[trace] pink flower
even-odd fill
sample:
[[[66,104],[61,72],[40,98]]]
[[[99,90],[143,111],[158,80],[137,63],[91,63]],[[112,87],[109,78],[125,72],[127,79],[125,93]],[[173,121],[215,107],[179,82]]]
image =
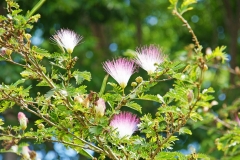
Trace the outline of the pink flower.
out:
[[[23,159],[30,160],[31,159],[30,156],[30,150],[28,146],[23,146],[22,149],[22,155]]]
[[[130,137],[138,128],[137,126],[140,121],[138,117],[137,119],[137,116],[129,112],[121,112],[120,114],[114,115],[110,123],[110,127],[111,126],[118,131],[119,135],[119,138],[126,136]]]
[[[24,113],[20,112],[18,114],[18,119],[22,130],[25,130],[27,127],[28,118],[26,117]]]
[[[144,46],[140,48],[137,49],[137,51],[135,59],[135,63],[139,65],[142,68],[147,71],[149,75],[153,73],[154,73],[157,68],[156,64],[161,64],[163,62],[164,58],[164,57],[160,48],[154,45],[149,45],[151,46]]]
[[[120,58],[115,60],[109,61],[107,61],[103,63],[103,67],[107,73],[111,75],[119,84],[122,88],[124,88],[126,87],[129,80],[131,76],[136,70],[136,66],[133,61],[125,59],[126,58]]]
[[[0,53],[3,57],[6,53],[6,48],[4,47],[2,47]]]
[[[238,116],[238,113],[235,114],[235,119],[239,126],[240,126],[240,120]]]
[[[97,101],[95,106],[94,107],[94,108],[96,115],[102,117],[104,115],[106,107],[105,105],[105,101],[101,98],[100,97]]]
[[[57,44],[60,48],[64,50],[63,48],[65,48],[68,53],[71,54],[76,45],[81,41],[83,37],[79,35],[73,31],[68,29],[62,29],[58,31],[57,31],[55,35],[53,35],[50,39]]]

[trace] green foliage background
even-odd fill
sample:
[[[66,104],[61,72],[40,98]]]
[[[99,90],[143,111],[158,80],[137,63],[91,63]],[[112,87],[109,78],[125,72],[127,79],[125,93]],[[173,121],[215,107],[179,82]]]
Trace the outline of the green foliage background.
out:
[[[35,35],[32,40],[35,44],[52,52],[58,48],[51,43],[49,38],[57,30],[61,28],[70,28],[84,37],[83,41],[75,50],[73,56],[80,57],[75,67],[82,71],[87,70],[92,73],[92,79],[91,83],[85,82],[89,90],[101,90],[96,86],[101,86],[105,73],[102,68],[102,62],[111,58],[130,54],[139,46],[150,44],[156,44],[162,47],[164,53],[172,59],[178,59],[184,61],[193,54],[192,36],[188,32],[186,28],[181,26],[182,22],[178,19],[174,17],[169,9],[169,0],[111,0],[47,0],[41,8],[37,12],[41,14],[41,18],[31,32]],[[204,87],[212,86],[215,91],[214,95],[218,104],[212,107],[206,115],[206,119],[200,123],[190,122],[189,125],[192,129],[193,135],[181,135],[179,141],[173,150],[178,151],[183,148],[189,150],[189,144],[197,142],[199,145],[199,152],[208,154],[213,157],[218,158],[222,157],[224,153],[217,150],[215,139],[225,134],[227,128],[218,121],[213,120],[213,115],[217,116],[225,120],[234,120],[234,113],[238,111],[239,105],[232,104],[239,96],[239,74],[234,70],[236,66],[240,66],[240,56],[236,53],[236,57],[222,65],[215,63],[209,64],[209,68],[205,76]],[[184,15],[194,30],[204,50],[209,47],[213,49],[218,46],[227,45],[225,52],[229,53],[229,57],[234,54],[231,49],[230,43],[233,43],[232,35],[228,22],[235,26],[235,21],[227,22],[230,18],[224,0],[215,1],[204,0],[200,0],[194,6],[194,10],[187,12]],[[0,81],[9,84],[16,81],[20,77],[19,72],[22,69],[2,61],[0,64],[1,70]],[[24,12],[31,9],[39,0],[19,0],[18,2]],[[18,123],[14,117],[18,110],[6,112],[5,115],[9,124],[16,124]],[[165,93],[172,85],[171,81],[164,86],[159,86],[155,88],[155,93]],[[239,10],[236,6],[237,1],[231,1],[230,6],[233,16],[237,18]],[[143,104],[150,107],[143,108],[143,112],[156,112],[155,103]],[[0,14],[6,14],[5,9],[5,2],[0,2]],[[108,48],[117,44],[117,49],[112,51]],[[29,84],[36,85],[35,81],[29,81]],[[238,42],[236,48],[239,49],[238,39],[234,40]],[[46,92],[48,88],[44,88],[42,92]],[[139,75],[143,72],[140,68]],[[37,94],[33,90],[32,95]],[[228,106],[233,108],[227,110]],[[17,54],[14,59],[18,59]],[[31,116],[31,120],[36,119]],[[132,79],[137,78],[134,75]]]

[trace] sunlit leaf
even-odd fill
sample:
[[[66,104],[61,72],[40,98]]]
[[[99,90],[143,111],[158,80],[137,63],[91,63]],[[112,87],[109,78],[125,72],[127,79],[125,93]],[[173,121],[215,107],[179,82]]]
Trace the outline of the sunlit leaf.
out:
[[[75,71],[74,70],[73,75],[76,81],[76,84],[80,84],[85,80],[90,81],[91,80],[91,76],[90,72],[85,71],[81,72],[79,71]]]
[[[192,135],[192,134],[191,130],[186,127],[182,127],[181,129],[180,127],[179,134],[187,134]]]
[[[141,113],[142,113],[141,109],[142,107],[138,104],[134,102],[129,102],[124,105],[135,110]]]
[[[137,98],[143,100],[148,100],[158,102],[160,102],[158,96],[154,95],[146,94],[145,95],[141,95]]]

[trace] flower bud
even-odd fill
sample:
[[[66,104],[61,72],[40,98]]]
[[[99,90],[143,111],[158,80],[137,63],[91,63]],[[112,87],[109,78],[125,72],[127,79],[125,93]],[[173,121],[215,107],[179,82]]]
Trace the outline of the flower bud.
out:
[[[212,54],[212,50],[209,46],[207,49],[206,47],[206,53],[207,55],[211,55]]]
[[[238,125],[240,126],[240,120],[238,116],[238,113],[235,113],[235,119]]]
[[[240,75],[240,69],[237,65],[235,68],[235,73],[238,75]]]
[[[30,160],[30,150],[28,146],[23,146],[22,149],[22,157],[24,160],[27,159],[25,160]]]
[[[136,87],[137,85],[137,83],[136,82],[132,82],[131,85],[132,87]]]
[[[12,147],[11,145],[11,150],[16,153],[18,150],[18,145],[13,145]]]
[[[88,97],[86,98],[85,99],[83,95],[77,95],[79,96],[75,96],[74,99],[75,101],[79,103],[83,106],[87,108],[89,107],[90,102]]]
[[[203,71],[207,71],[208,70],[208,66],[205,64],[204,63],[203,70]]]
[[[18,118],[20,125],[21,129],[24,130],[28,127],[27,126],[28,119],[25,115],[24,113],[20,112],[18,114]]]
[[[5,51],[8,56],[10,56],[12,54],[12,50],[8,49],[5,50],[7,51]]]
[[[141,83],[143,80],[143,78],[139,76],[134,80],[138,83]]]
[[[95,114],[100,117],[104,116],[105,110],[106,109],[105,102],[102,98],[99,98],[97,101],[95,106],[94,107]]]
[[[3,56],[6,54],[6,49],[7,48],[3,47],[2,46],[0,54]]]
[[[44,127],[45,126],[41,123],[36,126],[40,129],[43,129]]]
[[[29,41],[32,36],[30,34],[26,33],[25,35],[24,33],[24,37]]]
[[[78,95],[74,97],[74,101],[78,102],[78,103],[82,104],[84,100],[82,95]]]
[[[194,95],[192,90],[188,90],[187,97],[189,103],[193,100],[194,96]]]

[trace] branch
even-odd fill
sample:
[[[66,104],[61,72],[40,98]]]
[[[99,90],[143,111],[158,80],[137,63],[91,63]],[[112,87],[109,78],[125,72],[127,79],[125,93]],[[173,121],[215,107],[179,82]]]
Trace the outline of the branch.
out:
[[[111,158],[115,160],[119,160],[118,159],[113,152],[109,146],[103,144],[103,141],[99,138],[101,137],[97,136],[96,137],[101,147],[102,146],[104,149],[106,147],[107,152],[104,150],[103,150],[105,154],[106,154]]]
[[[23,99],[15,98],[10,95],[9,95],[2,90],[2,93],[12,101],[16,102],[19,106],[21,106],[28,111],[43,119],[45,121],[52,126],[56,127],[57,129],[62,130],[71,135],[77,139],[83,142],[83,143],[88,145],[90,149],[99,153],[103,152],[102,151],[102,149],[96,146],[95,146],[81,138],[80,138],[72,133],[66,128],[60,124],[59,125],[59,126],[54,123],[48,119],[44,117],[41,113],[38,113],[28,108],[28,102]],[[33,106],[32,104],[31,106]],[[34,108],[36,108],[35,106]]]
[[[197,46],[197,53],[199,53],[202,49],[202,47],[199,42],[194,32],[191,27],[188,23],[187,20],[185,20],[182,16],[177,10],[176,8],[175,8],[172,13],[178,17],[184,24],[192,35],[193,40],[195,43],[196,48]]]
[[[40,0],[33,8],[29,13],[27,13],[26,17],[28,18],[32,16],[43,4],[46,0]]]

